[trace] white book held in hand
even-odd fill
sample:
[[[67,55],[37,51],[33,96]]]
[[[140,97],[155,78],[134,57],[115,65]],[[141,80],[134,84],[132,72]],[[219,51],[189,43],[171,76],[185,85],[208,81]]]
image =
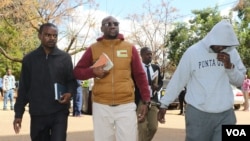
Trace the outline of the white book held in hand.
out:
[[[103,69],[108,71],[109,70],[113,67],[113,63],[107,55],[108,54],[102,53],[99,58],[94,64],[95,65],[92,65],[93,68],[100,67],[100,66],[104,66]]]
[[[158,85],[158,79],[159,71],[157,69],[152,76],[152,79],[154,84]]]

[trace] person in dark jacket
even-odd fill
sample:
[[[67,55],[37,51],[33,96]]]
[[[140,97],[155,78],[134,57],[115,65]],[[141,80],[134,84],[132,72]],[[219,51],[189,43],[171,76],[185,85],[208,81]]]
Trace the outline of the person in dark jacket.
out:
[[[150,90],[151,105],[149,109],[147,114],[145,115],[145,119],[143,122],[139,122],[138,125],[138,141],[151,141],[153,138],[157,130],[158,126],[158,118],[157,120],[158,109],[157,105],[154,103],[158,103],[158,97],[157,93],[161,88],[163,84],[163,79],[161,75],[160,67],[158,65],[150,63],[152,62],[152,50],[148,47],[144,47],[140,49],[140,53],[142,61],[142,66],[144,70],[148,77],[148,87]],[[142,101],[140,91],[137,86],[136,88],[135,86],[135,101],[138,107],[142,105]]]
[[[18,96],[15,103],[14,108],[15,115],[13,125],[15,133],[18,134],[20,131],[22,120],[23,115],[25,110],[25,106],[29,103],[29,112],[31,120],[30,127],[30,136],[32,141],[66,141],[67,126],[69,111],[69,106],[71,97],[76,93],[77,84],[76,80],[73,75],[73,66],[71,56],[67,53],[59,49],[56,44],[57,43],[58,31],[57,27],[53,24],[49,23],[44,23],[46,24],[41,25],[39,31],[38,36],[42,44],[36,49],[30,53],[26,55],[23,59],[22,65],[19,85],[18,92]],[[59,83],[65,86],[67,90],[62,96],[59,100],[55,100],[55,93],[54,84]]]
[[[184,115],[185,111],[185,107],[183,106],[187,103],[185,101],[186,87],[184,87],[184,88],[180,93],[178,97],[179,102],[180,106],[180,113],[177,115]]]

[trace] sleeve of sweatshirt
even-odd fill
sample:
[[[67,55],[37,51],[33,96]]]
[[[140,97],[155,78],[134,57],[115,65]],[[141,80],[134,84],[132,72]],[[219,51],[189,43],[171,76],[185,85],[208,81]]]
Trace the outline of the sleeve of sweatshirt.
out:
[[[141,97],[143,101],[150,101],[150,91],[148,87],[148,83],[145,72],[142,67],[140,58],[138,53],[135,47],[133,47],[132,50],[132,73],[136,84],[140,91]]]
[[[92,61],[92,52],[90,46],[85,52],[81,58],[78,62],[73,71],[75,78],[81,80],[87,80],[87,79],[95,77],[94,72],[93,74],[93,69],[89,67],[92,66],[93,62]]]
[[[192,62],[190,58],[191,54],[186,51],[183,55],[178,65],[176,70],[175,71],[168,84],[165,93],[165,95],[161,98],[160,103],[167,106],[171,103],[177,98],[179,94],[187,84],[187,83],[190,79],[191,75],[192,72],[190,71],[191,69],[190,67],[192,66],[191,62]]]
[[[240,57],[240,56],[235,48],[231,51],[233,53],[230,53],[230,59],[234,65],[235,66],[234,69],[226,69],[227,75],[228,73],[230,83],[238,87],[242,86],[242,84],[244,80],[246,72],[246,68],[243,63]]]

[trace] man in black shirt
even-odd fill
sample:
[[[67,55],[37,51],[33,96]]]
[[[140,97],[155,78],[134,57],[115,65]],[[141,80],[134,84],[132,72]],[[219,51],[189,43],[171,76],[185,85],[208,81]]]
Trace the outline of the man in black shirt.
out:
[[[25,109],[25,105],[29,103],[29,111],[31,119],[30,136],[32,141],[66,141],[67,124],[69,112],[69,105],[71,97],[76,93],[77,84],[76,80],[73,75],[73,66],[71,56],[67,53],[59,49],[56,44],[57,43],[58,31],[57,27],[54,24],[48,23],[41,25],[39,31],[38,36],[42,44],[36,49],[30,53],[25,56],[23,60],[18,92],[18,96],[14,105],[15,117],[13,124],[15,132],[19,133],[21,127],[22,117]],[[54,83],[59,83],[65,86],[67,90],[62,96],[59,100],[55,100]]]

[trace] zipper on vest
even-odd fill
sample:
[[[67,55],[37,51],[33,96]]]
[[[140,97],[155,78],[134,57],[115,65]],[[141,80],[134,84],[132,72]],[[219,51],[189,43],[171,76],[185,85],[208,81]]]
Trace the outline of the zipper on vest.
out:
[[[112,88],[113,102],[111,103],[115,104],[115,100],[114,87],[114,71],[112,71]],[[112,59],[113,65],[114,63],[114,55],[115,53],[114,46],[112,43],[111,48],[113,52],[111,57]],[[113,70],[115,66],[114,64],[113,68]]]

